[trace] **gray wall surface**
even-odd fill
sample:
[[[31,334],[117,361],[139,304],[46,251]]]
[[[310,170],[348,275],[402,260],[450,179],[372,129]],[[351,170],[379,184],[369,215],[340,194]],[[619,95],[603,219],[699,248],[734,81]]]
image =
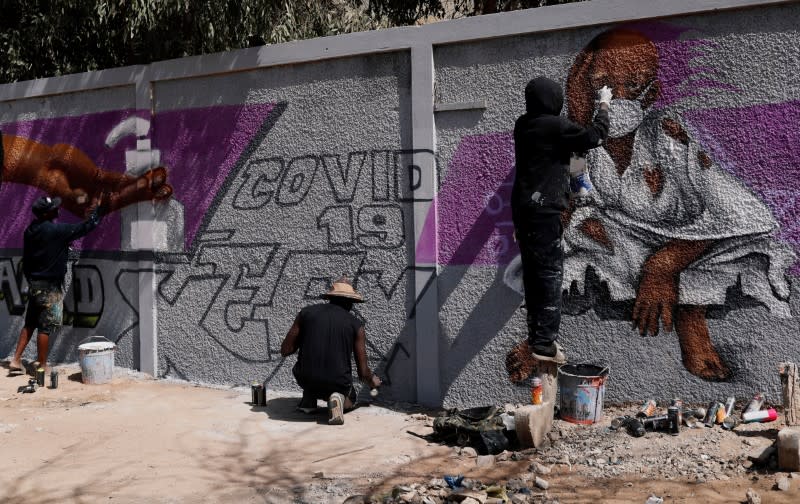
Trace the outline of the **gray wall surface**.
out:
[[[578,203],[565,226],[564,313],[559,337],[571,361],[611,367],[606,398],[616,401],[674,397],[702,401],[763,390],[778,399],[777,362],[798,359],[798,200],[793,186],[800,168],[798,121],[800,117],[799,5],[792,2],[707,0],[643,6],[639,1],[598,1],[300,42],[0,86],[0,128],[8,146],[0,195],[10,217],[0,230],[0,328],[0,354],[12,353],[22,322],[26,285],[20,273],[21,233],[30,220],[29,205],[43,191],[70,202],[65,219],[74,221],[103,190],[116,194],[117,208],[94,233],[72,247],[75,262],[67,283],[69,319],[53,344],[53,361],[76,360],[76,343],[97,333],[118,343],[117,364],[160,375],[235,386],[263,379],[274,389],[297,390],[290,370],[296,358],[282,359],[278,347],[300,308],[318,299],[340,275],[348,275],[367,300],[356,312],[366,323],[370,364],[386,380],[383,399],[459,406],[529,400],[528,384],[511,384],[505,365],[506,353],[527,335],[519,255],[509,208],[514,171],[513,123],[525,109],[523,89],[532,76],[545,75],[565,87],[565,116],[587,123],[585,104],[601,80],[615,88],[615,98],[637,99],[643,112],[629,134],[584,155],[596,191]],[[633,315],[652,308],[650,337],[641,337]],[[35,152],[48,152],[48,162],[35,164]]]

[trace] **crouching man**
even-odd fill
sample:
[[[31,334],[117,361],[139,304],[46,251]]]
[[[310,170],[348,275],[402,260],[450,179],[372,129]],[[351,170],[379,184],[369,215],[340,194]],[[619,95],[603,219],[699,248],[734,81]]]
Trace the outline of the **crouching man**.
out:
[[[355,355],[359,380],[372,388],[378,388],[382,381],[369,369],[366,351],[366,337],[363,323],[350,312],[354,303],[364,302],[363,298],[352,286],[346,278],[340,278],[324,296],[329,302],[305,307],[297,315],[281,346],[281,354],[285,357],[299,351],[297,362],[293,368],[293,373],[298,384],[303,390],[303,396],[297,408],[306,413],[310,413],[316,409],[317,399],[328,401],[329,425],[342,425],[344,412],[353,408],[356,398],[356,392],[352,382],[351,355]]]

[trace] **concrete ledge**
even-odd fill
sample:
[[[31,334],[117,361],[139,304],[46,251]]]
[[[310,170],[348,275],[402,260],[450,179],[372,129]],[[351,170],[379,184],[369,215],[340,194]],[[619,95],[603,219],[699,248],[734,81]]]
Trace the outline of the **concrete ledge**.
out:
[[[515,419],[516,431],[519,442],[523,448],[542,447],[546,439],[547,434],[552,428],[554,413],[554,402],[550,401],[539,405],[529,405],[518,408],[515,412]]]

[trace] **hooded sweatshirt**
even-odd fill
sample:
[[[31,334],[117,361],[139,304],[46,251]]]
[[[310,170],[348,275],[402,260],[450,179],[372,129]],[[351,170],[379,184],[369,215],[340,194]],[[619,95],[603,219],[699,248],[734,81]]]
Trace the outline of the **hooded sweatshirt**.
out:
[[[65,223],[55,223],[51,220],[38,218],[29,225],[24,234],[23,263],[23,272],[28,280],[43,280],[56,283],[63,283],[67,268],[69,243],[84,236],[97,227],[102,218],[99,207],[95,209],[86,221],[77,224]]]
[[[516,170],[511,202],[513,219],[516,227],[523,226],[528,218],[543,214],[558,214],[567,208],[570,194],[569,177],[569,163],[571,154],[585,152],[600,145],[607,138],[609,126],[608,113],[604,110],[599,110],[591,126],[583,127],[561,116],[564,100],[561,85],[546,77],[539,77],[529,82],[525,89],[526,113],[519,117],[515,124],[514,135]]]

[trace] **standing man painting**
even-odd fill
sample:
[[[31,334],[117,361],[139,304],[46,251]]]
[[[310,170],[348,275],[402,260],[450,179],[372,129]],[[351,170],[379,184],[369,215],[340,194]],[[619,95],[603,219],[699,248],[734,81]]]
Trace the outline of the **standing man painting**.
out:
[[[509,355],[508,366],[512,379],[522,380],[529,374],[530,358],[548,361],[565,362],[564,354],[556,343],[560,324],[562,291],[563,260],[561,212],[568,208],[570,193],[569,163],[571,154],[584,152],[597,147],[607,138],[609,126],[608,107],[612,94],[608,86],[598,90],[599,108],[591,125],[587,127],[580,126],[561,116],[564,96],[560,85],[549,78],[539,77],[530,81],[525,88],[526,113],[519,117],[515,124],[514,133],[516,168],[511,204],[515,233],[521,253],[528,331],[527,339],[516,346]]]
[[[100,206],[95,207],[86,221],[77,224],[55,223],[61,203],[61,198],[40,197],[33,203],[32,210],[36,218],[24,232],[23,271],[30,289],[24,325],[20,333],[14,357],[9,366],[11,372],[22,372],[21,357],[32,336],[34,330],[38,330],[37,339],[38,359],[40,366],[45,367],[49,350],[49,337],[62,322],[63,310],[63,283],[67,271],[68,249],[70,243],[84,236],[97,227],[104,212],[104,208]]]
[[[366,337],[363,323],[351,313],[353,304],[364,302],[363,297],[355,290],[346,278],[340,278],[323,297],[328,299],[329,303],[307,306],[297,315],[281,346],[281,354],[285,357],[299,351],[297,362],[292,370],[298,384],[303,390],[303,396],[298,406],[301,411],[309,413],[315,410],[318,399],[328,401],[329,425],[342,425],[344,411],[352,409],[356,399],[356,393],[352,381],[351,355],[355,355],[358,375],[361,381],[372,388],[381,386],[381,380],[369,369],[366,351]]]

